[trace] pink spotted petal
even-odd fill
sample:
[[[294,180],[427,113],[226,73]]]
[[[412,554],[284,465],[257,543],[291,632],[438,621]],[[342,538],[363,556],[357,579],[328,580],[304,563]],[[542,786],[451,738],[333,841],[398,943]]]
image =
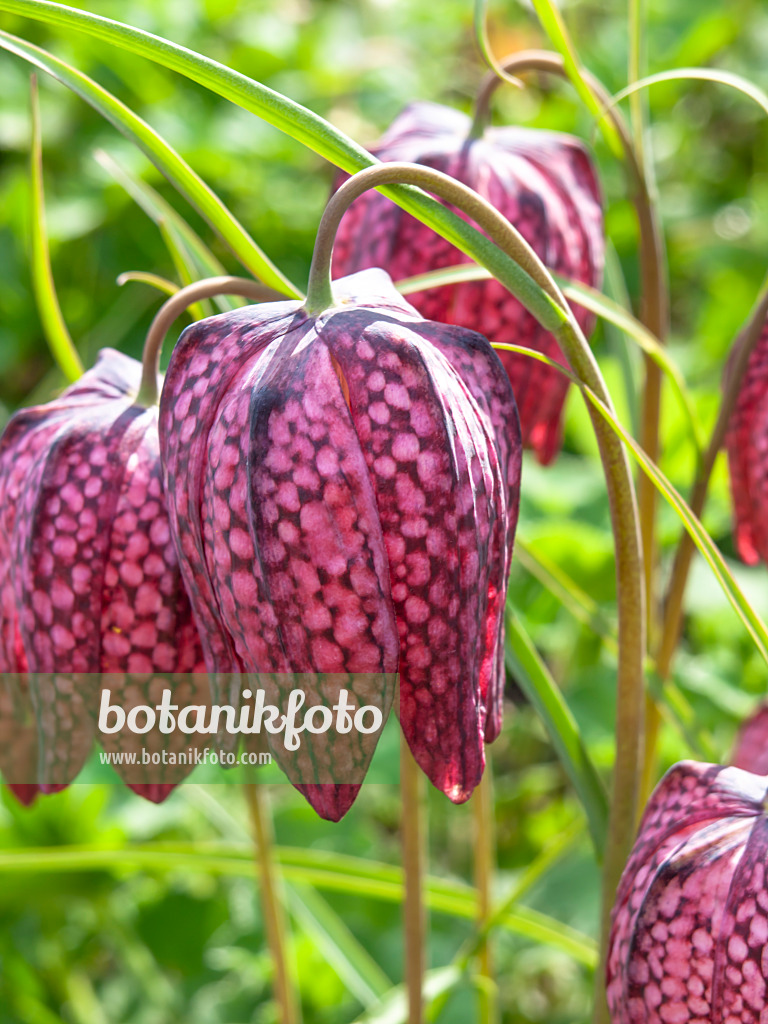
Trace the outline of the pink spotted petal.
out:
[[[766,1008],[764,963],[768,955],[768,894],[765,871],[768,837],[765,807],[768,779],[733,768],[684,762],[669,771],[649,801],[630,860],[622,876],[613,913],[607,972],[609,1006],[614,1024],[666,1024],[705,1021],[717,1024],[738,1020],[743,1024],[758,1024]]]

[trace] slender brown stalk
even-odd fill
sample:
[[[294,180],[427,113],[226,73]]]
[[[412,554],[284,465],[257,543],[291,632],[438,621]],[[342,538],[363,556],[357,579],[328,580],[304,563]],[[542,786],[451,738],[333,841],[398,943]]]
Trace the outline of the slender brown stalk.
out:
[[[266,933],[274,970],[274,986],[280,1024],[299,1024],[301,1018],[288,965],[286,950],[284,914],[278,895],[278,881],[273,858],[273,840],[270,817],[266,802],[266,793],[263,786],[257,783],[248,783],[245,788],[254,836],[256,861],[259,878]]]
[[[472,797],[474,825],[474,851],[475,883],[478,893],[478,904],[477,927],[483,937],[477,953],[479,974],[483,984],[479,994],[479,1024],[496,1024],[498,1013],[495,978],[487,926],[492,912],[492,892],[495,863],[495,830],[492,771],[490,749],[486,747],[486,766],[480,783]]]
[[[423,1024],[423,984],[427,961],[426,938],[426,915],[423,894],[423,879],[425,871],[425,853],[423,777],[403,736],[401,736],[400,780],[402,803],[402,854],[405,888],[403,917],[404,923],[404,975],[408,1001],[408,1024]]]
[[[263,302],[284,299],[284,295],[253,280],[228,276],[220,276],[200,280],[180,289],[165,302],[152,321],[144,344],[142,378],[137,402],[148,407],[157,403],[159,394],[158,381],[161,350],[166,335],[175,320],[190,306],[203,299],[223,295],[237,295]]]

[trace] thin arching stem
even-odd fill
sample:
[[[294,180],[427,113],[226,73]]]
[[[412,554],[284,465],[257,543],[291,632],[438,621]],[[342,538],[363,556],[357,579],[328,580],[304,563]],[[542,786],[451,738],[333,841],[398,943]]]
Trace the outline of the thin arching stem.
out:
[[[152,321],[145,342],[142,359],[143,367],[142,378],[137,403],[147,407],[157,403],[159,395],[159,368],[161,351],[166,334],[176,319],[190,306],[201,300],[221,295],[236,295],[262,302],[273,301],[286,298],[284,295],[253,280],[228,276],[218,276],[198,281],[178,290],[160,309]]]
[[[642,552],[635,491],[627,456],[621,441],[590,403],[588,409],[597,441],[607,487],[615,545],[619,634],[617,677],[616,750],[607,846],[604,854],[602,935],[604,949],[607,939],[610,911],[618,882],[631,846],[638,798],[638,764],[642,742],[644,714],[645,603]],[[307,308],[315,316],[333,305],[330,271],[334,237],[344,211],[366,189],[397,182],[416,186],[436,195],[468,214],[501,250],[518,264],[513,275],[491,250],[482,262],[526,307],[544,327],[554,333],[574,373],[610,410],[614,406],[593,354],[563,296],[546,268],[512,225],[479,195],[441,172],[419,165],[389,163],[362,171],[350,178],[333,196],[323,216],[317,238],[310,275]]]

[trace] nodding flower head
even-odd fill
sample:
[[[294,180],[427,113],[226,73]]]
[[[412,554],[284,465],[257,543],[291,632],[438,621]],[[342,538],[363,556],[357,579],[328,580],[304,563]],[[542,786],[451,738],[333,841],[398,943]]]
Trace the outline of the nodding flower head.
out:
[[[179,572],[164,499],[157,427],[158,409],[136,404],[142,364],[113,350],[103,350],[95,366],[56,399],[44,405],[23,409],[12,417],[0,438],[0,670],[9,686],[0,687],[0,735],[5,735],[0,764],[7,778],[24,780],[11,788],[23,802],[31,802],[39,787],[50,792],[73,780],[92,748],[98,696],[93,677],[99,673],[111,673],[114,681],[151,688],[154,673],[187,673],[205,670],[200,642]],[[155,781],[130,786],[154,802],[163,799],[173,786]],[[14,703],[30,703],[36,721],[19,726],[13,716]]]
[[[486,339],[470,331],[426,321],[400,297],[383,271],[370,271],[334,284],[335,305],[315,317],[295,302],[260,304],[215,316],[187,328],[172,354],[161,399],[160,434],[170,511],[185,577],[212,674],[269,673],[374,674],[388,680],[387,709],[399,674],[399,717],[407,741],[427,776],[455,802],[468,799],[484,768],[484,743],[499,731],[503,682],[503,608],[518,506],[521,447],[517,414],[508,378]],[[298,786],[322,816],[336,820],[348,810],[360,785],[342,783]]]
[[[596,288],[601,284],[604,258],[603,219],[599,186],[589,154],[581,141],[564,134],[513,127],[487,128],[481,138],[470,138],[470,119],[459,112],[433,103],[417,102],[406,108],[371,149],[382,161],[409,161],[441,170],[474,189],[507,217],[550,269]],[[469,260],[459,250],[376,191],[359,198],[343,218],[334,249],[334,273],[340,276],[371,267],[384,267],[395,281]],[[408,299],[427,318],[479,331],[493,343],[520,344],[565,362],[556,341],[500,283],[490,280],[461,283],[414,293]],[[499,355],[509,375],[519,409],[524,445],[533,449],[541,463],[549,463],[561,449],[562,411],[569,384],[562,374],[540,362],[502,350]],[[594,316],[577,306],[574,314],[587,335],[594,326]]]
[[[653,794],[644,815],[633,850],[620,882],[613,912],[607,971],[609,1009],[614,1024],[758,1024],[767,1017],[766,968],[768,961],[768,879],[766,875],[768,844],[768,778],[731,767],[683,761],[670,769]]]

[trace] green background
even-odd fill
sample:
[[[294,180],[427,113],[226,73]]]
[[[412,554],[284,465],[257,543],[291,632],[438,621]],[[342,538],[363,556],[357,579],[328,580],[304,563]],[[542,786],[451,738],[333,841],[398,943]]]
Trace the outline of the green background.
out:
[[[241,1024],[276,1020],[255,876],[223,877],[206,851],[219,843],[242,860],[248,856],[248,827],[243,794],[235,787],[183,787],[156,808],[116,786],[77,785],[24,811],[5,793],[0,804],[0,1024]],[[470,0],[400,0],[240,2],[233,0],[91,2],[89,10],[138,25],[214,57],[307,105],[363,143],[372,142],[408,100],[424,97],[468,109],[484,70],[473,39]],[[680,363],[705,425],[715,420],[723,362],[765,274],[768,245],[768,136],[762,110],[721,85],[695,82],[658,85],[650,91],[651,138],[670,265],[673,357]],[[159,297],[143,284],[116,285],[117,274],[135,269],[175,276],[159,231],[93,157],[100,148],[158,189],[196,227],[229,269],[233,261],[142,155],[64,87],[41,80],[45,177],[53,267],[64,316],[86,364],[106,345],[137,355]],[[281,268],[302,285],[333,169],[281,133],[174,74],[88,38],[53,34],[42,26],[0,14],[0,27],[46,46],[101,82],[151,123],[217,191]],[[525,894],[523,902],[592,937],[597,926],[598,878],[579,806],[533,711],[512,689],[503,734],[493,749],[500,894],[511,890],[530,864],[570,827],[575,836],[564,856]],[[29,70],[4,53],[0,58],[0,419],[24,404],[47,399],[63,385],[46,348],[31,290],[28,245]],[[577,580],[613,620],[613,562],[605,490],[585,409],[575,393],[568,404],[565,452],[545,471],[526,457],[519,536]],[[696,564],[689,589],[686,636],[676,662],[676,679],[720,757],[727,757],[737,723],[765,690],[765,669],[706,567]],[[615,658],[589,629],[575,620],[518,562],[513,571],[510,600],[558,679],[600,769],[611,765]],[[700,64],[735,70],[767,88],[768,10],[757,1],[652,0],[645,19],[649,71]],[[589,1011],[591,980],[588,968],[562,950],[504,929],[494,940],[504,1022],[580,1021]],[[323,823],[288,785],[271,790],[278,844],[398,863],[399,796],[395,787],[367,786],[342,824]],[[294,887],[288,893],[306,1024],[353,1021],[364,1009],[347,968]],[[19,867],[14,850],[83,844],[111,849],[160,842],[193,844],[199,863],[165,870],[122,864],[67,872]],[[323,892],[324,908],[394,983],[402,977],[399,906],[348,892]],[[613,2],[565,4],[563,11],[583,61],[614,92],[626,84],[626,9]],[[594,136],[593,125],[564,84],[532,80],[527,91],[499,90],[497,119]],[[455,882],[471,882],[471,812],[429,792],[430,871]],[[637,292],[636,232],[621,173],[599,138],[595,144],[607,205],[607,224],[630,294]],[[765,573],[733,563],[727,474],[720,461],[705,521],[759,612],[768,613]],[[625,386],[622,363],[639,370],[637,353],[613,332],[597,330],[594,344],[623,420],[637,417],[637,394]],[[496,54],[547,43],[526,5],[506,3],[491,7],[492,39]],[[685,493],[694,467],[674,400],[664,402],[662,469]],[[471,922],[435,912],[431,925],[432,964],[446,964],[471,932]],[[468,984],[460,984],[441,1015],[445,1022],[471,1020],[476,998]],[[661,742],[664,764],[698,753],[669,725]],[[667,561],[681,530],[673,511],[663,508],[661,536]]]

